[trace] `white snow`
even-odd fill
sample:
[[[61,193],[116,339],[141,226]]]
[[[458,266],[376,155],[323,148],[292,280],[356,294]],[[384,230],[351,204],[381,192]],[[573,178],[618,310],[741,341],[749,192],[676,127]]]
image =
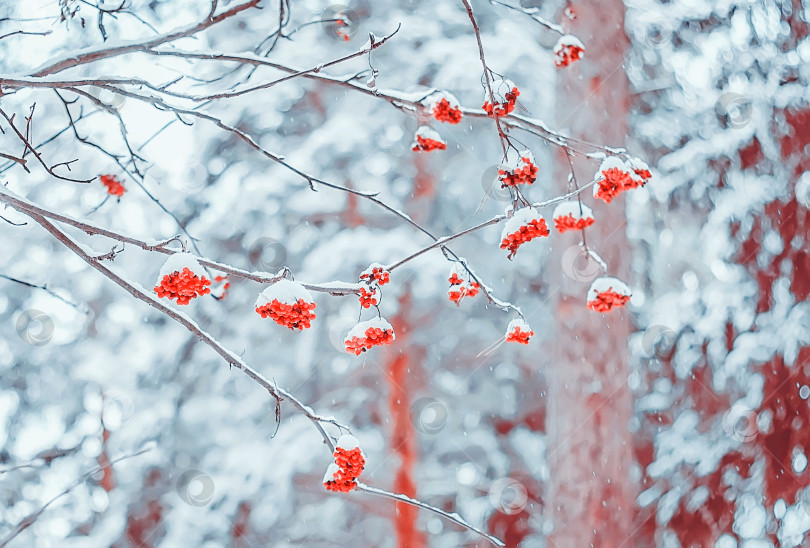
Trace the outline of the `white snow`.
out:
[[[349,434],[344,434],[337,440],[336,448],[340,448],[346,450],[351,450],[360,447],[359,442],[356,437]]]
[[[523,226],[527,225],[535,220],[542,220],[543,217],[537,210],[532,207],[526,207],[517,210],[511,218],[507,220],[501,235],[501,240],[505,239],[507,236],[516,232]]]
[[[264,289],[258,297],[255,303],[255,308],[261,307],[277,299],[281,303],[292,305],[302,299],[309,303],[314,302],[311,293],[299,283],[290,280],[282,279]]]
[[[439,142],[446,144],[446,143],[438,132],[426,125],[421,125],[416,131],[414,135],[414,147],[417,143],[416,141],[417,137],[421,137],[423,139],[427,139]]]
[[[491,81],[492,92],[497,103],[502,103],[506,102],[505,94],[512,91],[516,86],[510,79],[496,78]],[[484,102],[490,102],[489,93],[485,87],[484,94]]]
[[[515,318],[509,322],[506,332],[507,334],[512,333],[515,329],[519,327],[521,332],[530,332],[532,331],[528,323],[524,320],[520,318]]]
[[[460,108],[460,104],[456,97],[448,92],[444,91],[436,91],[428,96],[423,103],[428,105],[432,107],[438,103],[443,99],[447,100],[449,105],[451,109],[456,109]]]
[[[170,256],[163,265],[159,273],[158,284],[163,280],[164,276],[173,274],[175,272],[182,272],[183,268],[187,268],[196,275],[202,277],[207,273],[205,271],[193,255],[189,253],[184,253],[176,253]]]
[[[565,47],[575,46],[584,49],[584,45],[577,37],[567,34],[560,37],[554,46],[553,51],[555,54],[561,51]]]
[[[598,294],[610,290],[620,295],[630,296],[632,293],[628,285],[614,277],[600,277],[593,281],[589,289],[587,296],[587,301],[591,301],[595,300]]]
[[[328,466],[323,477],[322,483],[326,483],[330,481],[334,481],[334,474],[340,471],[339,467],[336,463],[332,462]]]
[[[575,220],[584,219],[594,219],[592,209],[585,204],[581,204],[576,201],[565,201],[567,202],[562,202],[554,209],[553,216],[554,219],[571,215]]]
[[[345,340],[349,341],[355,337],[362,339],[365,338],[365,333],[368,328],[377,328],[392,332],[392,341],[395,338],[392,326],[385,319],[377,317],[370,320],[360,322],[353,327],[348,333]]]

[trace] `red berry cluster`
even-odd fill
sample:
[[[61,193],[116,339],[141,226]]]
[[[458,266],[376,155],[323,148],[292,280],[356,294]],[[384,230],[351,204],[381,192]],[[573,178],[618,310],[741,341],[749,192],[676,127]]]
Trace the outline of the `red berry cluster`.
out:
[[[494,106],[487,100],[482,107],[485,112],[491,117],[500,117],[509,114],[514,111],[516,104],[517,98],[520,94],[518,87],[514,87],[504,95],[504,102],[494,104]]]
[[[518,230],[503,237],[500,248],[509,250],[508,258],[511,259],[516,253],[519,246],[537,237],[545,237],[549,236],[549,230],[544,219],[541,218],[532,220],[528,223],[521,226]]]
[[[587,307],[592,310],[602,313],[610,311],[614,307],[624,306],[631,299],[631,289],[622,281],[613,277],[601,277],[593,281],[587,295]]]
[[[421,136],[422,135],[416,135],[416,142],[413,144],[412,149],[414,151],[421,151],[428,152],[434,150],[446,150],[446,145],[444,142],[437,140]]]
[[[375,319],[359,323],[351,330],[344,341],[346,352],[358,355],[375,346],[391,344],[395,339],[395,335],[393,329],[388,322],[382,319]]]
[[[587,307],[592,310],[602,313],[610,311],[614,307],[618,307],[623,306],[630,300],[631,296],[615,292],[612,288],[606,291],[598,293],[595,298],[591,300],[587,303]]]
[[[510,322],[507,328],[506,338],[506,342],[514,342],[529,345],[529,340],[534,334],[527,323],[521,319],[515,319]]]
[[[261,306],[257,306],[255,310],[263,318],[269,317],[278,324],[287,327],[300,330],[311,327],[311,321],[317,317],[310,311],[316,308],[316,304],[299,298],[294,304],[288,304],[275,299]]]
[[[380,303],[378,298],[379,294],[376,288],[371,285],[368,290],[365,288],[361,287],[360,301],[362,308],[368,308],[371,306],[376,306]]]
[[[106,175],[101,175],[100,179],[103,185],[107,188],[107,192],[111,195],[120,197],[125,193],[125,188],[121,182],[113,175],[109,174],[104,174]]]
[[[569,213],[568,215],[554,218],[555,227],[558,232],[563,233],[569,230],[581,230],[594,224],[595,223],[595,219],[591,217],[574,218],[573,214]]]
[[[204,276],[198,276],[187,267],[184,267],[182,271],[176,271],[170,274],[164,275],[154,290],[160,298],[166,297],[171,300],[176,300],[178,305],[187,305],[193,298],[210,293],[210,289],[211,281]]]
[[[574,44],[570,44],[568,45],[564,45],[555,51],[555,65],[559,68],[568,66],[572,63],[583,58],[584,48]]]
[[[339,440],[333,455],[335,462],[330,465],[324,478],[324,485],[327,490],[338,492],[349,492],[357,487],[356,479],[362,474],[366,463],[365,457],[354,436],[344,435]]]
[[[519,184],[532,184],[536,179],[539,169],[532,161],[530,156],[521,157],[517,167],[511,171],[507,170],[499,170],[498,175],[502,189],[511,186],[515,186]]]
[[[380,286],[384,285],[390,281],[390,273],[381,265],[374,264],[360,274],[360,279],[378,283]]]
[[[649,169],[642,162],[628,162],[616,157],[612,157],[603,161],[596,176],[598,182],[594,189],[594,196],[609,203],[621,192],[645,185],[651,176]]]
[[[447,98],[443,98],[434,104],[432,112],[435,119],[439,121],[454,124],[459,124],[463,116],[460,108],[451,105]]]
[[[450,287],[448,290],[448,294],[449,300],[459,306],[462,299],[468,296],[472,298],[476,296],[480,289],[480,285],[476,282],[471,280],[469,281],[462,278],[457,271],[452,271],[449,279]]]

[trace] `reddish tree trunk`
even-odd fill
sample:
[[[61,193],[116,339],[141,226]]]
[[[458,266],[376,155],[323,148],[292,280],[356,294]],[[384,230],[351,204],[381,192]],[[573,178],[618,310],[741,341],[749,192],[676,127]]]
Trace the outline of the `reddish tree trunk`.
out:
[[[571,265],[564,251],[578,243],[578,234],[558,237],[549,285],[560,288],[556,302],[553,360],[549,372],[549,404],[547,418],[549,446],[550,483],[546,509],[554,524],[551,540],[554,546],[620,546],[633,535],[633,514],[637,489],[628,472],[633,461],[632,444],[628,426],[632,411],[632,396],[627,385],[630,323],[626,309],[616,309],[606,314],[599,314],[586,309],[586,294],[591,280],[573,279],[570,275],[579,264]],[[572,136],[592,142],[623,146],[626,140],[629,103],[629,86],[622,65],[628,42],[624,29],[624,6],[620,0],[584,0],[576,4],[576,17],[569,30],[582,39],[586,47],[586,59],[560,71],[557,93],[557,127]],[[599,201],[594,207],[597,224],[587,234],[588,243],[607,261],[610,275],[629,282],[629,249],[624,232],[625,220],[624,199],[620,198],[607,205]],[[579,157],[573,162],[579,183],[588,183],[599,164]],[[568,160],[561,154],[558,163],[559,191],[566,191]],[[589,189],[583,193],[583,200],[593,203]]]

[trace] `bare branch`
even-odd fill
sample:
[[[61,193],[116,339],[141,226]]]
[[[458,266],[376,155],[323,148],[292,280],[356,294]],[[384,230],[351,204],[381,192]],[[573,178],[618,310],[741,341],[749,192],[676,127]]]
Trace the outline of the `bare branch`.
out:
[[[186,37],[196,34],[218,23],[226,20],[250,8],[257,7],[261,0],[251,0],[234,7],[216,16],[209,16],[202,21],[190,27],[173,31],[151,39],[119,46],[95,49],[57,61],[53,62],[35,71],[32,76],[40,77],[57,73],[70,68],[129,53],[148,49]]]
[[[18,130],[13,121],[13,117],[9,117],[4,110],[0,107],[0,114],[8,123],[12,129],[25,146],[25,151],[31,151],[39,162],[46,170],[50,174],[55,177],[62,180],[72,182],[81,183],[85,184],[90,182],[95,178],[87,179],[76,179],[59,175],[53,169],[59,165],[66,165],[76,160],[65,162],[49,167],[42,157],[42,155],[34,148],[26,137]]]
[[[496,537],[489,534],[469,523],[456,513],[448,513],[434,506],[425,503],[402,494],[393,493],[358,482],[357,490],[391,499],[397,502],[408,504],[412,506],[426,510],[435,514],[458,525],[479,535],[495,546],[504,547],[505,543]]]
[[[48,508],[52,504],[62,497],[66,495],[76,487],[83,483],[99,472],[120,462],[143,454],[151,450],[153,447],[148,447],[137,452],[119,457],[95,468],[85,474],[54,497],[39,509],[25,517],[14,528],[0,543],[0,548],[4,548],[15,538],[34,523]]]

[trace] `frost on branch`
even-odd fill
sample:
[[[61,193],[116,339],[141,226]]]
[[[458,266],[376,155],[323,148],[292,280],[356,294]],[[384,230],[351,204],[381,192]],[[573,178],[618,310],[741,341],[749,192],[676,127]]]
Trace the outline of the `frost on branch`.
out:
[[[480,285],[475,281],[467,279],[467,273],[465,268],[459,262],[454,262],[451,268],[449,279],[450,287],[448,290],[448,296],[449,300],[459,306],[462,299],[467,296],[471,297],[475,297],[478,293],[480,289]]]
[[[431,114],[437,121],[453,124],[459,124],[462,118],[461,108],[459,101],[451,94],[443,91],[431,94],[426,100],[425,103]]]
[[[527,322],[520,318],[515,318],[508,324],[505,337],[507,342],[514,342],[528,345],[530,337],[534,335],[534,334]]]
[[[166,297],[170,300],[176,300],[178,305],[187,305],[191,299],[210,293],[211,280],[206,277],[206,272],[194,257],[187,253],[177,253],[170,256],[164,264],[160,271],[157,283],[154,290],[160,298]]]
[[[509,252],[508,258],[511,259],[516,253],[519,246],[535,238],[549,236],[549,230],[544,219],[537,210],[531,207],[525,207],[515,212],[513,216],[507,221],[502,232],[500,249],[507,249]]]
[[[351,329],[347,335],[344,341],[346,351],[353,354],[358,355],[374,346],[389,344],[395,340],[395,336],[393,328],[385,319],[379,318],[375,318],[367,321],[360,322]]]
[[[587,296],[587,307],[592,310],[602,313],[610,311],[614,307],[624,306],[630,299],[632,294],[630,289],[625,283],[618,279],[613,277],[601,277],[594,280],[589,289]]]
[[[485,89],[484,98],[484,102],[482,109],[491,117],[499,117],[509,114],[514,111],[517,99],[520,93],[516,85],[511,80],[500,78],[495,78],[492,83],[492,91],[495,101],[494,106],[490,101],[489,91]]]
[[[595,220],[591,208],[584,204],[574,201],[567,201],[559,204],[555,209],[553,213],[553,219],[556,230],[561,233],[571,230],[581,230],[594,224]]]
[[[335,461],[328,466],[323,480],[324,485],[327,490],[339,492],[349,492],[357,487],[356,479],[362,474],[366,463],[365,456],[359,446],[359,441],[352,435],[342,435],[338,441],[333,456]]]
[[[413,151],[421,151],[428,152],[434,150],[446,150],[446,143],[439,134],[439,133],[427,126],[420,126],[415,133],[412,148]]]
[[[499,169],[498,174],[498,178],[501,183],[501,188],[505,188],[511,186],[515,186],[519,184],[531,184],[536,180],[539,169],[535,164],[534,158],[530,150],[524,150],[514,159]]]
[[[116,176],[111,174],[105,174],[100,176],[100,180],[102,184],[106,187],[108,194],[115,196],[122,197],[125,191],[125,188],[122,183],[118,180]]]
[[[269,317],[278,324],[287,327],[300,330],[311,327],[311,322],[316,316],[312,311],[316,306],[309,291],[300,284],[286,279],[282,279],[269,286],[260,294],[255,303],[256,312],[264,318]]]
[[[639,160],[634,160],[630,163],[614,155],[603,160],[595,176],[594,196],[609,204],[619,193],[645,185],[650,175],[649,170],[645,164]]]
[[[360,273],[360,281],[365,280],[371,283],[375,282],[381,286],[384,285],[390,281],[390,275],[383,265],[377,263],[373,263],[367,268]]]
[[[572,35],[564,35],[558,40],[553,49],[555,57],[555,64],[558,68],[567,66],[574,62],[584,58],[584,46],[579,39]]]

